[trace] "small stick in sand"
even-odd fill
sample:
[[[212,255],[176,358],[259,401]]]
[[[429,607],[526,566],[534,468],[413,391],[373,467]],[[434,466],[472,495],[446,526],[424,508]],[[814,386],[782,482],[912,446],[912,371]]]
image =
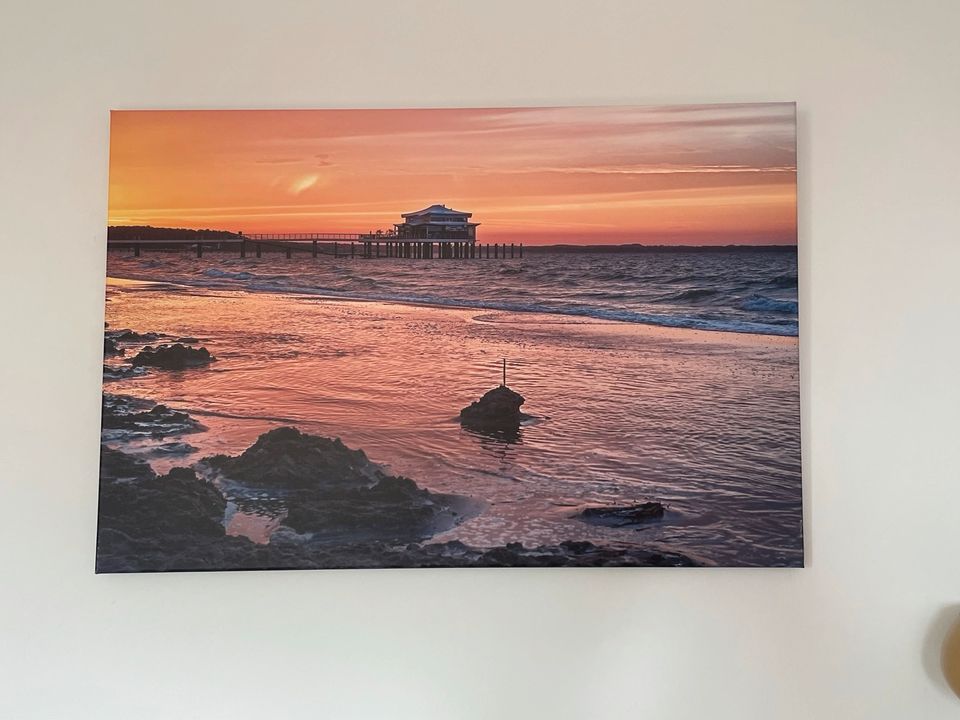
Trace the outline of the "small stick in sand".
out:
[[[505,387],[506,385],[506,358],[504,358],[503,361],[503,375],[502,386]]]

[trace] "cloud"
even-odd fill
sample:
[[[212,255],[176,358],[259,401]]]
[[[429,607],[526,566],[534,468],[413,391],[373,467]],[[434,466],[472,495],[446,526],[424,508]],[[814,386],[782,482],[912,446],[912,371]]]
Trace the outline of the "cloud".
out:
[[[298,195],[309,189],[317,184],[320,177],[316,174],[303,176],[295,180],[289,187],[289,191],[294,195]]]

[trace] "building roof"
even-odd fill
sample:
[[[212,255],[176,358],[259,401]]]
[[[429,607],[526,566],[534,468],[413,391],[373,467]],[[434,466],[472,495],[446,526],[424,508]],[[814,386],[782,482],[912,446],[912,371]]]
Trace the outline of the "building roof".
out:
[[[435,204],[426,208],[413,212],[401,214],[401,217],[406,218],[417,217],[429,215],[456,215],[460,216],[471,217],[472,213],[452,209],[440,204]]]

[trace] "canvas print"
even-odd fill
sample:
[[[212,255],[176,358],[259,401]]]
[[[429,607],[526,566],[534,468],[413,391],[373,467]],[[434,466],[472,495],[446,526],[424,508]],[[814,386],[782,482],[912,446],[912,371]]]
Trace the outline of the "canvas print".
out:
[[[111,114],[97,572],[130,572],[268,569],[477,567],[798,567],[803,565],[798,347],[796,117],[793,103],[667,106],[255,111],[118,111]]]

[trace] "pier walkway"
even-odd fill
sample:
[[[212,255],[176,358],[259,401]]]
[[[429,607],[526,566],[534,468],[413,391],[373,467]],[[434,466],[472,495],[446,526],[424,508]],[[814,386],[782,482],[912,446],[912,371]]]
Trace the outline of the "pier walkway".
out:
[[[145,239],[127,237],[108,240],[108,250],[129,250],[136,256],[147,250],[189,249],[195,252],[197,257],[202,257],[205,250],[235,252],[244,259],[249,253],[260,258],[264,252],[283,253],[290,259],[295,254],[316,257],[320,255],[370,259],[381,258],[428,259],[504,259],[523,258],[523,243],[483,244],[457,237],[408,238],[388,233],[336,233],[238,234],[234,236],[167,238]]]

